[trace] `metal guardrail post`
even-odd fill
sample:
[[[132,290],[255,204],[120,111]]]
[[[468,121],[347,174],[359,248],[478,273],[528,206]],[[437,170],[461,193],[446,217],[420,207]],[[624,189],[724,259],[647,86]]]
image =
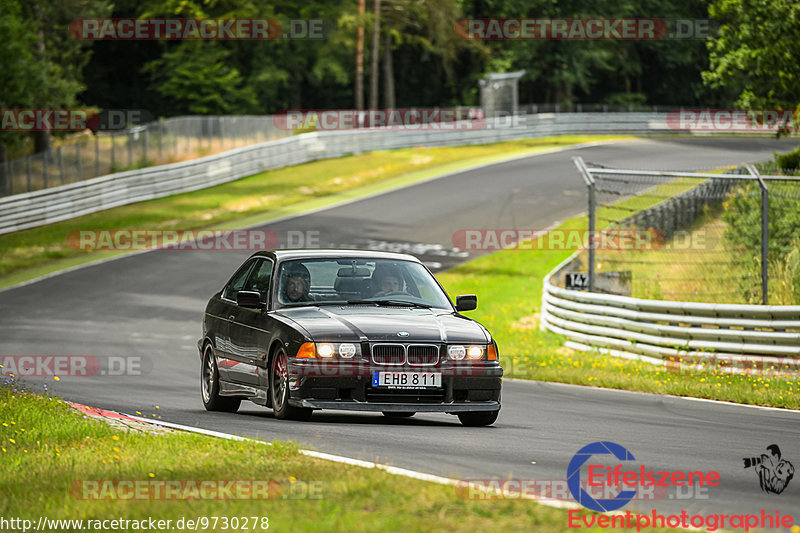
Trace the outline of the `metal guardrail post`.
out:
[[[29,157],[26,157],[26,163],[27,183],[27,192],[31,192],[31,156],[27,156]]]
[[[587,186],[588,192],[588,220],[589,242],[588,257],[588,278],[589,292],[594,292],[595,282],[595,213],[596,206],[595,197],[595,182],[582,157],[577,156],[572,158],[574,163],[581,174]]]
[[[115,166],[116,166],[115,157],[115,135],[113,130],[109,135],[111,143],[111,162],[110,173],[114,173],[116,171]]]
[[[758,182],[761,192],[761,270],[762,292],[762,301],[763,305],[768,305],[768,209],[769,202],[768,193],[768,189],[760,174],[754,166],[748,163],[745,166],[750,173]]]
[[[99,177],[101,173],[100,170],[100,158],[99,139],[99,135],[96,133],[94,133],[95,145],[95,175]]]
[[[43,170],[43,174],[44,188],[48,188],[48,157],[49,151],[44,151],[46,152],[42,152]]]

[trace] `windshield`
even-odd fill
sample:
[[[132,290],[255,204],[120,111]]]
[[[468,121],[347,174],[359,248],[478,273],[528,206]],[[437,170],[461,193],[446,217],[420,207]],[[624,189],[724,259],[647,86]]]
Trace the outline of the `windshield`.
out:
[[[426,307],[452,309],[449,299],[429,272],[420,263],[379,259],[303,259],[283,262],[280,267],[277,294],[277,301],[282,306],[371,303],[376,305]]]

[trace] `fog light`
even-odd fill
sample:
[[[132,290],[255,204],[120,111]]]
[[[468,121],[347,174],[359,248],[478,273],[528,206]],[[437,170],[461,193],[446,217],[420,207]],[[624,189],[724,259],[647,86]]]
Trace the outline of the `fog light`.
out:
[[[356,353],[356,345],[348,343],[340,344],[339,352],[340,356],[344,358],[352,358]]]

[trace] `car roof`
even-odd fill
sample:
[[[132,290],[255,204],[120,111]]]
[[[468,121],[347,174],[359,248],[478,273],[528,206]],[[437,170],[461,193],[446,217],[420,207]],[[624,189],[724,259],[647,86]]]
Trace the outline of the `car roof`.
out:
[[[421,263],[419,259],[411,255],[392,252],[346,249],[288,249],[282,250],[261,251],[257,252],[252,256],[267,256],[274,255],[278,261],[300,259],[309,259],[344,258],[367,259],[380,259],[409,261]]]

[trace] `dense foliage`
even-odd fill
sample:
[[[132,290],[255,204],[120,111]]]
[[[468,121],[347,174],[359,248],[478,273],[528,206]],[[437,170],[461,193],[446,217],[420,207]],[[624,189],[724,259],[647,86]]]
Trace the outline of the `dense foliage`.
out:
[[[268,114],[287,109],[354,108],[356,104],[356,56],[358,27],[363,28],[363,103],[386,107],[478,105],[478,80],[490,72],[527,71],[520,83],[520,102],[559,104],[563,110],[586,104],[728,107],[737,102],[743,105],[794,108],[800,88],[798,5],[788,0],[686,0],[664,1],[516,0],[366,0],[361,13],[358,0],[319,0],[312,2],[278,0],[0,0],[0,50],[5,62],[0,85],[0,104],[4,108],[87,106],[109,109],[144,109],[154,116],[193,114]],[[689,21],[716,18],[722,26],[708,38],[640,40],[472,40],[461,38],[455,27],[460,18],[654,18]],[[143,40],[91,41],[73,39],[67,27],[74,19],[90,17],[135,18],[277,18],[287,30],[292,20],[321,20],[324,24],[324,39],[280,38],[273,40],[166,41]],[[21,136],[5,134],[0,144],[14,144]],[[370,81],[374,75],[378,92],[370,99]],[[372,50],[376,17],[380,27]]]

